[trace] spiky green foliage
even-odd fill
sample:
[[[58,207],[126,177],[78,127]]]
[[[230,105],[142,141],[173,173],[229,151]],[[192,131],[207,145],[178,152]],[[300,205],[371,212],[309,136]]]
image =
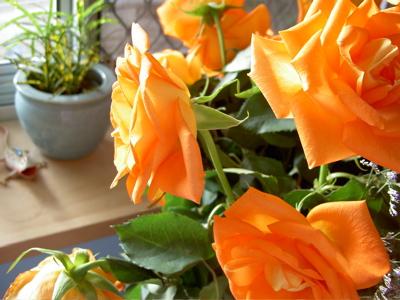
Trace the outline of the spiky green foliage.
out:
[[[7,30],[12,23],[23,31],[0,45],[12,48],[20,44],[28,46],[31,54],[27,57],[16,54],[16,57],[5,57],[28,75],[28,83],[38,89],[55,95],[64,94],[68,95],[82,92],[86,89],[84,79],[87,73],[94,65],[100,61],[100,55],[99,46],[102,40],[100,38],[101,24],[118,22],[106,15],[99,18],[93,17],[112,4],[99,0],[85,8],[84,0],[78,0],[76,6],[76,12],[69,14],[53,10],[53,0],[50,0],[48,11],[29,12],[15,0],[3,0],[18,9],[22,14],[1,26],[0,30]]]

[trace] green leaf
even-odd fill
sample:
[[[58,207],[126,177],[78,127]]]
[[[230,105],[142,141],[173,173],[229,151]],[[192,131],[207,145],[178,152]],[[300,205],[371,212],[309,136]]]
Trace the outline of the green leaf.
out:
[[[301,209],[302,211],[311,209],[317,205],[323,203],[327,202],[327,199],[322,195],[312,190],[294,190],[283,197],[283,201],[284,200],[291,205],[296,208],[298,208],[300,204],[301,206],[300,210]]]
[[[180,275],[180,277],[182,281],[182,285],[187,288],[191,287],[194,288],[201,288],[208,283],[210,273],[204,263],[200,263]]]
[[[365,199],[365,191],[366,187],[364,183],[359,180],[355,178],[351,178],[344,186],[333,192],[329,195],[326,197],[331,201],[344,201],[361,200]]]
[[[63,271],[61,271],[55,283],[53,292],[52,299],[57,300],[59,300],[63,298],[67,292],[77,286],[76,282],[70,277],[68,275],[64,269]]]
[[[137,265],[165,274],[173,274],[182,272],[204,259],[211,258],[214,254],[209,238],[207,230],[198,222],[187,217],[174,213],[169,212],[152,215],[148,215],[140,217],[122,225],[114,226],[121,240],[121,244],[129,258]]]
[[[142,296],[141,290],[142,284],[137,284],[135,285],[131,285],[126,288],[124,295],[124,299],[144,299]]]
[[[298,144],[299,140],[299,139],[298,135],[296,131],[282,131],[280,132],[268,132],[261,134],[261,136],[268,144],[284,148],[290,148],[294,147]]]
[[[253,93],[244,103],[240,109],[237,118],[244,118],[248,114],[252,117],[248,119],[243,123],[244,127],[256,133],[261,134],[270,132],[291,131],[296,129],[293,119],[277,119],[267,101],[261,93]]]
[[[368,207],[377,213],[379,213],[381,211],[383,204],[384,201],[382,197],[380,197],[376,196],[376,197],[369,198],[367,199],[367,203]]]
[[[199,296],[200,299],[222,299],[221,295],[222,296],[225,290],[229,289],[229,283],[226,277],[227,276],[221,276],[217,278],[217,282],[213,281],[208,285],[203,288],[200,293]]]
[[[257,179],[261,186],[261,190],[267,193],[276,194],[276,190],[278,185],[278,181],[276,177],[269,175],[263,174],[256,171],[238,168],[225,168],[223,172],[237,174],[241,175],[240,182],[243,188],[246,189],[250,186],[254,186],[253,178]]]
[[[271,179],[267,180],[263,177],[263,178],[256,177],[260,182],[263,186],[263,191],[276,195],[280,197],[297,188],[295,180],[287,174],[283,166],[282,162],[272,158],[253,155],[249,155],[243,160],[242,165],[243,168],[257,172],[268,176],[275,179],[271,183]]]
[[[247,119],[247,117],[243,120],[238,120],[230,116],[212,108],[208,106],[193,104],[192,107],[196,118],[197,128],[199,130],[208,130],[225,129],[237,126],[243,122]]]
[[[224,67],[222,71],[227,73],[244,71],[245,70],[250,70],[251,64],[251,48],[250,46],[245,49],[241,51],[239,51],[233,60]]]
[[[237,80],[229,80],[228,82],[221,85],[217,87],[217,88],[211,95],[205,96],[201,96],[193,98],[191,100],[192,103],[204,103],[212,101],[224,88],[234,83],[236,83],[237,87],[237,90],[239,90],[239,81]]]
[[[190,217],[191,218],[197,220],[201,218],[198,212],[199,205],[193,202],[183,198],[168,194],[165,194],[166,201],[164,206],[162,207],[162,211],[165,212],[173,212]]]
[[[220,185],[215,182],[210,180],[206,180],[202,197],[202,204],[203,206],[210,205],[218,198],[218,193],[221,189]]]
[[[150,283],[144,283],[141,288],[142,292],[142,299],[167,300],[174,299],[177,290],[177,286],[160,284]]]
[[[113,293],[113,294],[121,296],[120,292],[118,290],[115,286],[115,285],[105,278],[95,272],[91,271],[88,271],[84,279],[95,287],[101,290],[104,290]]]
[[[125,283],[130,284],[141,282],[156,277],[156,275],[151,271],[136,265],[130,261],[125,260],[116,258],[108,257],[107,259],[111,268],[112,272],[116,278],[118,280]]]
[[[250,98],[253,95],[261,92],[258,86],[254,86],[246,90],[242,91],[239,93],[235,94],[236,97],[244,99]]]
[[[383,202],[383,198],[377,195],[372,195],[366,191],[367,188],[365,182],[361,181],[355,177],[353,177],[342,187],[328,195],[327,198],[331,201],[348,201],[363,200],[367,200],[367,204],[369,208],[377,212],[380,212]]]

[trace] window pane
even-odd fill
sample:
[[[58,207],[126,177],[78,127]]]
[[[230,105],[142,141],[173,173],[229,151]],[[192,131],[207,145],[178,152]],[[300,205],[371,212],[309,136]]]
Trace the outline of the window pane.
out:
[[[0,2],[0,26],[6,23],[16,17],[21,15],[20,11],[9,4],[4,2]],[[49,0],[17,0],[17,2],[23,6],[27,10],[31,12],[36,12],[40,11],[47,10],[49,6]],[[15,25],[11,25],[5,29],[1,30],[0,37],[0,44],[7,40],[11,38],[17,34],[23,31]],[[4,47],[0,47],[0,56],[7,56],[11,55],[13,51],[19,54],[29,54],[29,50],[28,53],[26,48],[19,45],[11,50]],[[56,1],[53,1],[55,5]]]

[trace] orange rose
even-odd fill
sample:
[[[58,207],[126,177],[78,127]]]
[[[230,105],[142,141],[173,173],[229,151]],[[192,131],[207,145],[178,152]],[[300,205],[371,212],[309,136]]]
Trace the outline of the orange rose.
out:
[[[298,12],[297,23],[301,22],[304,18],[312,2],[312,0],[297,0],[298,10]]]
[[[265,35],[270,27],[270,17],[269,12],[266,6],[261,4],[249,13],[241,9],[231,9],[226,11],[221,18],[221,25],[224,38],[227,60],[229,63],[235,56],[237,50],[242,50],[248,47],[251,42],[251,37],[253,33],[257,33]],[[191,48],[189,49],[189,53],[198,58],[202,61],[205,67],[212,70],[219,70],[223,67],[222,64],[217,30],[214,24],[213,26],[204,26],[201,31],[197,40],[193,43]]]
[[[390,262],[384,246],[369,214],[365,201],[334,202],[322,204],[312,209],[306,218],[287,203],[275,196],[251,188],[225,212],[225,218],[215,217],[214,231],[215,241],[213,245],[220,264],[229,280],[231,291],[236,299],[359,299],[356,290],[370,287],[378,283],[390,269]]]
[[[39,299],[44,300],[49,299],[53,299],[53,292],[56,282],[64,268],[62,264],[53,256],[49,256],[38,264],[39,265],[34,268],[18,275],[15,281],[11,284],[3,298],[6,299]],[[116,285],[120,284],[111,272],[105,272],[99,267],[98,267],[91,270]],[[122,297],[107,291],[99,289],[95,287],[98,299],[123,299]],[[68,291],[61,299],[86,299],[75,287]],[[73,249],[72,253],[68,255],[73,263],[74,262],[75,254],[78,249]],[[89,261],[94,261],[96,260],[90,250],[86,249],[86,251],[89,255]]]
[[[399,54],[400,40],[400,8],[396,7],[381,11],[372,0],[366,0],[357,7],[350,0],[336,1],[327,1],[315,0],[311,5],[303,22],[287,30],[280,32],[281,40],[273,40],[255,36],[252,43],[253,55],[252,69],[249,75],[262,91],[278,118],[294,117],[309,165],[313,167],[358,155],[390,169],[400,172],[400,74]]]
[[[147,35],[139,25],[133,23],[132,32],[134,46],[126,45],[125,58],[118,58],[116,72],[118,81],[113,86],[111,113],[111,121],[114,128],[115,154],[114,162],[119,172],[111,186],[115,186],[120,178],[128,173],[127,188],[134,202],[138,203],[148,184],[149,187],[147,196],[149,200],[153,201],[160,197],[163,192],[189,199],[199,204],[204,185],[204,175],[200,151],[196,138],[197,131],[195,117],[189,101],[190,97],[188,89],[182,80],[170,70],[166,69],[147,51],[149,47],[149,40]]]
[[[200,61],[191,55],[188,55],[185,59],[185,57],[180,51],[168,49],[164,50],[153,54],[153,55],[165,68],[169,69],[175,73],[186,85],[192,85],[201,78],[202,74],[202,66]]]
[[[157,9],[157,13],[164,32],[165,34],[178,39],[182,41],[185,46],[191,47],[199,32],[201,24],[201,16],[196,16],[186,13],[187,12],[192,11],[210,2],[215,3],[219,5],[223,3],[226,5],[239,6],[243,6],[246,0],[222,0],[212,1],[208,0],[204,1],[174,0],[167,0]]]

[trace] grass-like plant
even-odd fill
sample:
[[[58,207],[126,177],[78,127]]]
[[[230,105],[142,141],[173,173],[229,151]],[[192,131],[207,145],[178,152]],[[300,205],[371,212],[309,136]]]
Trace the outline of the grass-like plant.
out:
[[[100,40],[101,24],[118,22],[107,15],[97,18],[100,12],[111,5],[103,0],[98,0],[86,8],[83,0],[78,0],[76,4],[76,11],[71,14],[53,10],[53,0],[50,0],[48,11],[30,12],[15,0],[3,0],[18,9],[22,14],[0,27],[0,31],[7,29],[9,25],[14,24],[23,31],[0,45],[12,48],[20,44],[27,46],[30,50],[30,56],[24,56],[17,54],[13,57],[4,57],[10,62],[14,64],[27,75],[27,83],[39,90],[57,95],[63,94],[68,95],[81,93],[91,88],[85,80],[86,73],[101,60],[99,48],[102,38]]]

